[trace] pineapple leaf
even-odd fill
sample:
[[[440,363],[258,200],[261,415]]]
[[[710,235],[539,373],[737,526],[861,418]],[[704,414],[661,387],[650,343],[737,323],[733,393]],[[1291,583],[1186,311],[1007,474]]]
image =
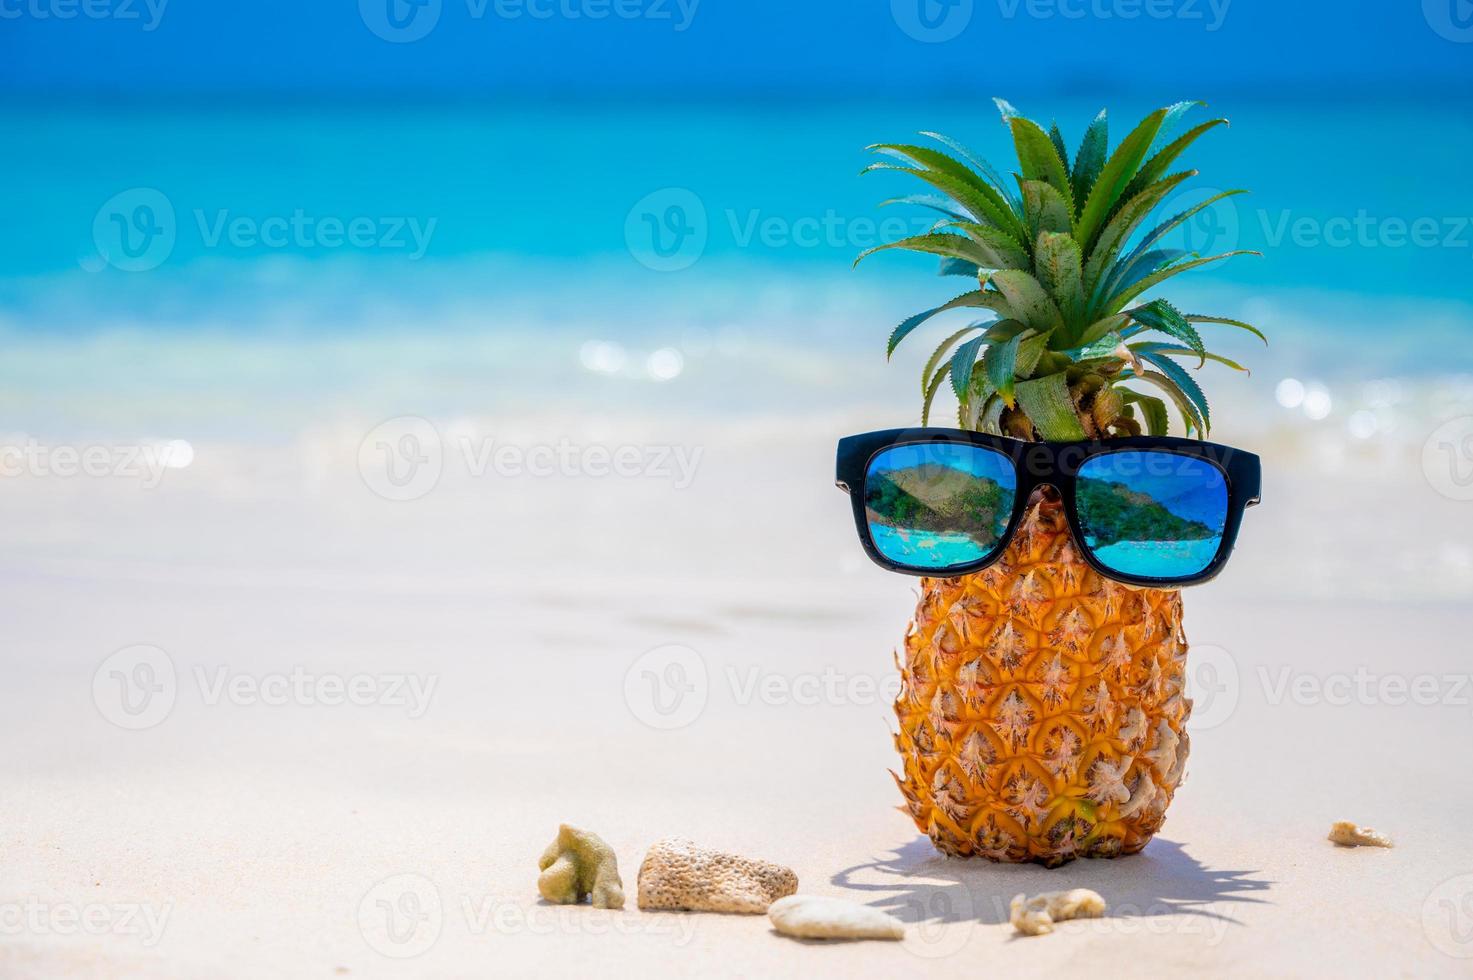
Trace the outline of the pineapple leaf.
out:
[[[1126,403],[1139,406],[1144,417],[1148,434],[1152,436],[1166,436],[1169,431],[1169,417],[1165,404],[1161,399],[1121,387],[1120,391]]]
[[[1125,327],[1128,317],[1124,314],[1115,314],[1101,319],[1090,325],[1078,339],[1078,343],[1082,346],[1089,346],[1112,333],[1117,333]]]
[[[991,257],[991,261],[983,264],[987,269],[1025,269],[1031,267],[1028,252],[1008,233],[993,227],[972,222],[955,222],[944,227],[960,229],[981,249],[982,253]]]
[[[1051,441],[1071,441],[1084,439],[1086,435],[1078,417],[1068,386],[1066,373],[1060,372],[1037,379],[1020,382],[1015,386],[1015,396],[1019,405],[1044,438]]]
[[[1212,352],[1200,353],[1190,348],[1152,341],[1154,342],[1141,342],[1128,345],[1131,350],[1142,356],[1149,352],[1172,355],[1192,355],[1197,356],[1220,363],[1234,370],[1250,374],[1249,369],[1232,360]]]
[[[1198,412],[1201,423],[1200,430],[1204,437],[1209,431],[1211,423],[1210,410],[1205,394],[1197,383],[1183,367],[1170,357],[1158,352],[1150,352],[1136,351],[1141,358],[1154,366],[1182,392]]]
[[[988,347],[983,357],[984,371],[988,381],[1007,405],[1011,407],[1015,404],[1014,391],[1016,380],[1016,366],[1019,347],[1027,330],[1023,330],[1006,340]]]
[[[1058,308],[1038,280],[1028,273],[1020,270],[1004,270],[995,273],[991,278],[993,284],[1006,297],[1015,317],[1041,333],[1059,328],[1064,324]]]
[[[977,221],[993,225],[1021,237],[1023,231],[1021,223],[1011,209],[1006,207],[998,194],[989,188],[985,193],[976,183],[965,181],[942,172],[884,163],[874,163],[865,168],[861,173],[888,171],[907,173],[917,177],[944,193]]]
[[[1159,331],[1185,344],[1202,359],[1200,365],[1205,363],[1207,351],[1199,334],[1176,308],[1164,299],[1158,299],[1127,312],[1143,329]],[[1125,336],[1132,336],[1142,331],[1129,329],[1124,332]],[[1130,347],[1139,353],[1138,345]]]
[[[919,134],[944,145],[969,165],[1011,203],[1011,209],[1016,213],[1021,213],[1020,203],[1013,194],[1011,188],[992,165],[972,152],[962,144],[942,134],[926,131]]]
[[[1267,338],[1260,330],[1248,323],[1238,320],[1226,318],[1193,314],[1187,314],[1186,318],[1189,323],[1205,323],[1229,325],[1243,329],[1255,335],[1267,345]]]
[[[1254,250],[1236,250],[1173,265],[1148,276],[1113,296],[1102,305],[1104,309],[1118,310],[1136,297],[1169,278],[1191,269],[1239,255],[1262,255]]]
[[[993,393],[987,399],[978,415],[976,430],[996,435],[1001,435],[1001,419],[1002,413],[1007,406],[999,394]]]
[[[1045,231],[1040,233],[1035,249],[1035,265],[1040,274],[1040,281],[1055,300],[1066,323],[1075,321],[1083,314],[1084,304],[1082,261],[1079,245],[1067,234],[1056,234]]]
[[[1059,192],[1061,199],[1067,201],[1072,192],[1064,159],[1056,149],[1050,138],[1035,122],[1015,115],[1009,121],[1023,178],[1027,180],[1042,180]]]
[[[965,398],[958,403],[958,421],[960,428],[976,430],[981,415],[995,395],[985,378],[977,376],[980,364],[975,367],[972,380]]]
[[[938,276],[965,276],[971,278],[979,278],[982,270],[973,262],[952,257],[942,257],[938,271]]]
[[[855,260],[855,265],[869,256],[882,251],[896,248],[962,259],[983,267],[992,268],[990,262],[991,256],[970,238],[949,234],[931,233],[926,235],[912,236],[865,250]]]
[[[1160,129],[1151,147],[1150,154],[1155,154],[1160,148],[1172,135],[1183,116],[1192,109],[1199,107],[1205,108],[1207,103],[1200,101],[1190,100],[1175,103],[1168,107]]]
[[[1063,136],[1056,120],[1051,122],[1048,134],[1058,158],[1062,163],[1064,171],[1068,174],[1070,156]]]
[[[1126,289],[1148,276],[1168,268],[1174,263],[1184,258],[1196,257],[1196,253],[1192,253],[1182,249],[1161,249],[1145,253],[1135,258],[1116,263],[1111,273],[1097,288],[1098,295],[1106,295]]]
[[[1046,333],[1025,337],[1019,346],[1015,364],[1016,376],[1020,378],[1027,378],[1033,374],[1047,349],[1051,333]]]
[[[1006,222],[1015,218],[1006,200],[999,191],[963,163],[941,152],[929,148],[905,144],[876,144],[866,148],[874,152],[886,153],[908,159],[932,172],[951,178],[972,189],[986,201],[990,208],[987,219],[1002,227],[1007,227]]]
[[[1176,406],[1184,422],[1189,436],[1194,429],[1199,434],[1198,438],[1205,438],[1204,423],[1197,409],[1183,391],[1167,376],[1156,371],[1144,370],[1136,374],[1126,374],[1126,378],[1136,377],[1157,387],[1166,393]]]
[[[1092,246],[1097,232],[1101,229],[1139,167],[1160,128],[1168,110],[1158,109],[1145,118],[1120,144],[1106,162],[1092,188],[1075,227],[1075,239],[1087,250]]]
[[[1219,193],[1188,209],[1166,220],[1144,236],[1136,247],[1124,261],[1128,263],[1144,253],[1153,245],[1168,233],[1201,211],[1225,198],[1247,192],[1239,188]]]
[[[899,158],[903,161],[913,163],[932,171],[943,173],[967,183],[981,187],[985,187],[985,182],[966,165],[946,154],[930,148],[907,144],[885,143],[876,143],[865,148],[869,151]]]
[[[1077,152],[1071,176],[1074,203],[1076,209],[1082,208],[1087,200],[1089,193],[1105,162],[1108,149],[1107,113],[1102,109],[1089,126]]]
[[[988,343],[999,343],[1007,341],[1020,334],[1027,332],[1030,328],[1025,324],[1015,319],[1002,319],[988,325],[984,335]]]
[[[1090,361],[1115,356],[1120,346],[1124,341],[1120,333],[1112,331],[1100,337],[1089,344],[1079,348],[1075,360],[1080,361]]]
[[[999,293],[979,289],[961,295],[939,306],[914,315],[901,322],[892,333],[887,344],[887,359],[892,355],[900,343],[912,332],[923,323],[932,317],[946,311],[962,308],[987,308],[1006,315],[1012,315],[1004,297]]]
[[[1225,119],[1215,119],[1195,127],[1156,153],[1144,166],[1125,192],[1126,196],[1145,187],[1163,175],[1171,164],[1199,137],[1219,125],[1225,125],[1229,121]]]
[[[950,373],[953,390],[959,401],[963,401],[972,375],[972,369],[976,362],[979,353],[986,338],[979,336],[965,342],[957,348],[951,359]]]
[[[980,382],[973,377],[971,391],[966,392],[966,401],[956,406],[956,421],[962,429],[976,430],[981,421],[982,414],[996,397],[997,393],[989,390],[987,382]]]
[[[983,354],[983,369],[988,384],[1010,408],[1016,404],[1014,395],[1017,379],[1031,374],[1047,346],[1048,334],[1037,334],[1017,321],[1001,321],[995,328],[1011,323],[1015,328],[1011,335],[999,338]]]
[[[1194,175],[1194,171],[1187,171],[1164,179],[1129,199],[1114,215],[1089,251],[1085,274],[1086,288],[1094,293],[1105,279],[1120,249],[1129,237],[1159,203],[1174,187]]]
[[[1032,241],[1041,231],[1068,233],[1072,228],[1072,218],[1069,204],[1065,196],[1047,182],[1034,180],[1020,180],[1019,184],[1022,191],[1025,220]]]
[[[933,373],[941,366],[943,360],[960,339],[974,330],[980,329],[988,324],[982,323],[974,323],[957,331],[942,341],[932,354],[923,368],[921,390],[923,397],[930,387]]]
[[[936,373],[924,398],[921,419],[922,427],[929,425],[929,416],[934,399],[942,383],[949,374],[951,369],[951,364],[948,360]]]
[[[907,195],[882,201],[879,206],[883,207],[897,205],[912,205],[924,207],[938,212],[952,220],[964,221],[972,219],[954,207],[953,203],[946,199],[932,195]]]
[[[993,101],[999,112],[1005,125],[1010,123],[1012,119],[1019,116],[1017,109],[1011,103],[1004,99],[997,97],[993,97]]]

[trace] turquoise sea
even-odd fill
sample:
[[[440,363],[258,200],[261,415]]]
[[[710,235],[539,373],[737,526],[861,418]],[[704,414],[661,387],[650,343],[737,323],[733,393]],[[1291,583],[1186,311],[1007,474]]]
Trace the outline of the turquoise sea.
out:
[[[1004,131],[990,105],[954,102],[832,103],[799,101],[599,107],[231,104],[92,108],[75,105],[0,110],[16,151],[0,156],[9,234],[0,237],[0,398],[14,429],[52,434],[160,429],[187,412],[196,431],[227,437],[278,439],[299,429],[301,416],[415,391],[421,411],[496,410],[540,399],[575,409],[800,413],[864,405],[899,423],[915,420],[914,377],[928,349],[922,340],[885,367],[882,339],[903,316],[961,290],[961,281],[935,279],[925,258],[886,254],[850,269],[860,249],[925,226],[918,214],[876,204],[915,189],[893,175],[859,176],[866,144],[940,129],[996,161],[1010,159]],[[1381,412],[1381,426],[1395,426],[1397,405],[1434,389],[1455,398],[1473,367],[1473,183],[1461,178],[1473,153],[1473,115],[1467,103],[1417,104],[1387,100],[1326,107],[1258,97],[1210,106],[1233,123],[1206,136],[1186,161],[1202,174],[1172,205],[1241,185],[1254,192],[1208,211],[1184,233],[1191,249],[1264,251],[1176,281],[1181,304],[1257,321],[1274,339],[1269,350],[1235,331],[1217,335],[1220,350],[1258,369],[1247,380],[1210,367],[1209,389],[1267,412],[1278,381],[1290,376],[1333,399],[1321,417],[1343,435],[1355,411]],[[1080,100],[1030,101],[1012,93],[1021,110],[1058,119],[1071,144],[1099,106]],[[1116,139],[1150,103],[1111,99]]]
[[[871,536],[877,548],[892,560],[927,568],[946,568],[975,561],[983,556],[983,551],[972,536],[961,533],[935,532],[894,527],[872,523],[869,526]]]
[[[1140,576],[1167,578],[1188,574],[1205,569],[1216,555],[1221,545],[1221,536],[1203,539],[1180,541],[1134,541],[1122,542],[1095,550],[1096,557],[1107,566]]]

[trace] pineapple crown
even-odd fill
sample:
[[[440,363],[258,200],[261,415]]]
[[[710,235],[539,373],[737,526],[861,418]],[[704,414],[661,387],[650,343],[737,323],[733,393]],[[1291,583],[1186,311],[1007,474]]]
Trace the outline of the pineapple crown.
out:
[[[948,377],[957,398],[960,427],[1029,439],[1069,440],[1138,434],[1165,435],[1170,424],[1165,399],[1120,385],[1129,380],[1153,386],[1178,409],[1187,433],[1205,439],[1211,423],[1208,399],[1178,358],[1216,361],[1238,371],[1244,367],[1208,350],[1194,324],[1227,325],[1265,336],[1246,322],[1215,316],[1184,314],[1163,298],[1132,305],[1160,283],[1182,272],[1247,252],[1240,250],[1209,256],[1159,245],[1164,237],[1200,211],[1243,190],[1227,190],[1161,222],[1126,251],[1127,243],[1165,197],[1198,171],[1166,172],[1196,138],[1228,120],[1210,119],[1167,143],[1171,130],[1197,102],[1183,102],[1151,112],[1110,153],[1105,110],[1091,122],[1072,162],[1056,122],[1048,132],[997,98],[1002,119],[1012,132],[1020,167],[1015,190],[991,166],[945,135],[921,133],[957,155],[907,144],[878,144],[867,148],[901,162],[876,162],[862,171],[890,170],[913,174],[943,195],[900,197],[883,203],[919,204],[944,215],[928,232],[866,250],[855,261],[891,248],[941,255],[941,274],[977,277],[980,287],[902,321],[889,338],[887,355],[931,317],[955,309],[983,309],[992,315],[948,335],[929,358],[922,372],[922,425],[928,424],[933,399]],[[1167,339],[1136,339],[1151,332]]]

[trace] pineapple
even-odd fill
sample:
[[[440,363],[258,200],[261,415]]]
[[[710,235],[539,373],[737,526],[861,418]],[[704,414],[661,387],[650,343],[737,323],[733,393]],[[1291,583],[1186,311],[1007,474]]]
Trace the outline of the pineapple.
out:
[[[1186,765],[1191,701],[1184,694],[1186,648],[1179,591],[1131,588],[1101,577],[1082,562],[1056,494],[1039,491],[1001,561],[971,577],[922,579],[916,614],[905,637],[896,742],[904,770],[896,777],[909,814],[943,854],[1056,866],[1077,857],[1111,857],[1138,852],[1158,830]],[[1204,257],[1162,245],[1165,236],[1204,208],[1242,191],[1222,192],[1131,239],[1165,197],[1197,172],[1167,172],[1193,141],[1226,120],[1207,120],[1173,139],[1167,134],[1196,103],[1181,103],[1152,112],[1110,152],[1104,111],[1092,121],[1072,162],[1056,124],[1048,132],[998,100],[1020,161],[1015,190],[988,165],[945,136],[923,133],[951,152],[900,143],[870,147],[891,159],[865,169],[907,172],[942,194],[885,202],[921,204],[943,215],[929,232],[868,250],[904,249],[940,255],[943,273],[974,277],[977,288],[901,322],[889,338],[888,353],[925,322],[943,312],[967,308],[991,315],[945,337],[927,362],[922,377],[922,425],[928,423],[937,392],[949,381],[962,427],[1028,440],[1071,440],[1168,433],[1168,403],[1176,408],[1187,434],[1205,437],[1211,427],[1208,401],[1182,360],[1242,367],[1206,349],[1198,325],[1226,325],[1264,336],[1251,325],[1224,317],[1184,314],[1163,298],[1141,298],[1173,275],[1244,252]]]

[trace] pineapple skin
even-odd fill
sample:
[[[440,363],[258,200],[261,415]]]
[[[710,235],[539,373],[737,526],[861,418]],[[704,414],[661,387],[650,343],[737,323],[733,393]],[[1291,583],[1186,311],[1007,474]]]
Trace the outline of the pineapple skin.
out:
[[[905,638],[901,690],[895,705],[903,775],[894,774],[909,814],[942,854],[1057,866],[1079,857],[1112,857],[1139,852],[1159,829],[1185,767],[1190,743],[1185,727],[1192,706],[1184,691],[1186,652],[1180,591],[1130,588],[1099,576],[1079,557],[1057,494],[1038,492],[1001,560],[966,578],[923,579],[916,613]]]

